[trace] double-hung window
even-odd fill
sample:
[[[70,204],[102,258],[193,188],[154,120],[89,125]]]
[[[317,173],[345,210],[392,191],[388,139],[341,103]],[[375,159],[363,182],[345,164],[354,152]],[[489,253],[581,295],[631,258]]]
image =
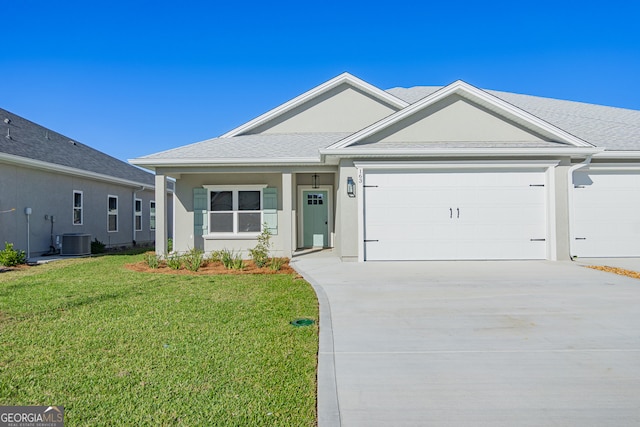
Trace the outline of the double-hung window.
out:
[[[135,227],[135,231],[141,231],[142,229],[142,200],[140,199],[135,199],[134,207]]]
[[[246,186],[224,187],[207,186],[209,193],[209,225],[208,229],[210,234],[244,235],[257,234],[261,232],[263,220],[262,217],[262,189],[267,186]]]
[[[108,198],[108,209],[107,213],[108,217],[108,225],[107,232],[118,232],[118,197],[109,195]]]
[[[83,225],[83,191],[73,191],[73,225]]]

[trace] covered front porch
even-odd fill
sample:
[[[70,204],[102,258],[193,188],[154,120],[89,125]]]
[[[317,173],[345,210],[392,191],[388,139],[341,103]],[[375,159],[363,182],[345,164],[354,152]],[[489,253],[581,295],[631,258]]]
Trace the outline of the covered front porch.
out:
[[[184,252],[194,248],[208,252],[224,249],[242,252],[244,256],[256,245],[258,237],[265,227],[271,232],[272,252],[274,256],[291,257],[296,250],[304,248],[333,248],[337,246],[336,230],[340,225],[336,215],[339,198],[339,175],[337,167],[322,167],[293,168],[285,171],[262,168],[217,168],[209,170],[156,170],[156,253],[165,256],[168,252],[168,224],[166,220],[167,202],[164,189],[168,178],[175,179],[173,251]]]

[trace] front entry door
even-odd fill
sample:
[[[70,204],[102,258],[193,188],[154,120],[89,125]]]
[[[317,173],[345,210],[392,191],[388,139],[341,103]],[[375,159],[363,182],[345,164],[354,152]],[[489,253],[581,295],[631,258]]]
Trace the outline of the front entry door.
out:
[[[308,191],[303,191],[303,198],[302,202],[303,206],[303,247],[329,247],[328,235],[328,191],[316,191],[310,190]]]

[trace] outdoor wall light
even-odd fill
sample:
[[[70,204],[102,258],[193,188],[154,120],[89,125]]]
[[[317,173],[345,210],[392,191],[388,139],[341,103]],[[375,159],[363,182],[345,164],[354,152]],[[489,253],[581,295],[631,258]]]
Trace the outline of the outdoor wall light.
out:
[[[319,187],[319,175],[317,174],[313,174],[312,177],[312,188],[314,189],[318,189]]]
[[[352,198],[355,197],[355,190],[356,188],[355,183],[352,177],[348,177],[347,180],[347,192],[348,196]]]

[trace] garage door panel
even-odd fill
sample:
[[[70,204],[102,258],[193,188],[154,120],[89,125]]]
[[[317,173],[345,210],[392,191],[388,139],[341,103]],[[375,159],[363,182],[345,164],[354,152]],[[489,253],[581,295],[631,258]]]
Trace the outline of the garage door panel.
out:
[[[506,186],[498,186],[486,188],[476,187],[470,187],[457,190],[456,201],[458,203],[470,205],[503,206],[511,204],[517,206],[521,206],[525,204],[536,204],[544,203],[545,191],[544,187],[535,187],[520,185]]]
[[[400,226],[405,228],[410,224],[450,221],[450,210],[447,208],[437,208],[432,207],[426,208],[399,208],[385,207],[382,209],[370,209],[365,218],[369,226],[373,226],[381,224],[387,227],[391,227]],[[392,218],[402,218],[402,221],[393,221]]]
[[[393,240],[385,241],[383,245],[379,242],[367,242],[365,247],[368,260],[414,260],[437,259],[454,259],[457,255],[457,244],[449,239],[414,239],[410,240]]]
[[[611,204],[615,206],[634,205],[634,199],[638,200],[638,189],[622,189],[604,187],[602,183],[594,183],[595,187],[585,187],[575,189],[574,194],[578,203],[589,203],[595,197],[597,197],[599,203]]]
[[[377,171],[374,173],[368,173],[365,177],[364,185],[371,186],[380,185],[389,188],[405,189],[408,188],[424,188],[424,173],[418,173],[402,172],[393,170],[391,171]],[[450,179],[450,174],[435,174],[429,177],[428,181],[431,186],[440,187],[455,187],[458,183]]]
[[[415,172],[388,171],[365,173],[365,240],[376,240],[365,244],[365,260],[438,259],[537,259],[546,257],[546,225],[545,188],[536,186],[544,182],[544,172]],[[531,239],[544,239],[533,243]]]
[[[388,187],[382,188],[367,188],[367,205],[373,207],[391,207],[410,208],[415,207],[450,206],[452,202],[452,190],[419,189],[413,190],[405,189],[396,189]],[[406,196],[410,193],[410,197]]]

